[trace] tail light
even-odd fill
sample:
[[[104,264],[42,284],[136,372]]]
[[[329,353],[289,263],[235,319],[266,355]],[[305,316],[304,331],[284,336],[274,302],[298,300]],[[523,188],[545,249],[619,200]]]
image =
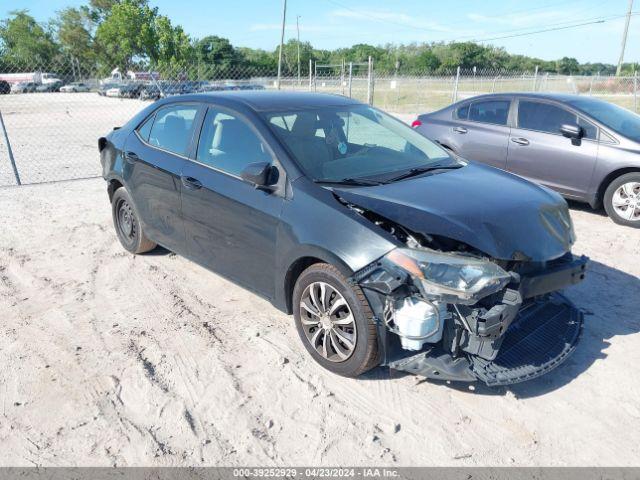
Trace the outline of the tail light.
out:
[[[413,121],[411,125],[412,128],[416,128],[422,125],[422,122],[418,119],[417,119]]]

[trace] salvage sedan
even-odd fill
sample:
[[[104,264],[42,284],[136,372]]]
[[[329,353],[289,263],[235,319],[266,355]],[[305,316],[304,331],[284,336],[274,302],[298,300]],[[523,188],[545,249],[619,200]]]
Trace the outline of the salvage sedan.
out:
[[[397,120],[376,109],[344,97],[320,94],[246,91],[170,97],[151,104],[126,124],[98,141],[117,236],[125,249],[137,255],[160,245],[182,255],[270,300],[278,308],[293,315],[302,344],[320,365],[340,375],[357,376],[380,364],[434,379],[471,382],[479,380],[489,385],[517,383],[543,374],[563,362],[576,346],[583,324],[582,314],[559,290],[583,280],[588,259],[570,254],[575,235],[566,203],[558,194],[508,173],[460,159]]]

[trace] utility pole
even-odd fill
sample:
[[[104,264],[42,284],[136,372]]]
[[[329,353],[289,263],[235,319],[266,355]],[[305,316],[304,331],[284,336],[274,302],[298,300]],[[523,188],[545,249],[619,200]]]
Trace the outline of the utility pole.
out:
[[[300,40],[299,23],[300,15],[297,15],[296,18],[297,40],[297,67],[298,85],[302,84],[301,83],[301,79],[300,48]]]
[[[628,31],[633,5],[633,0],[629,0],[628,12],[627,12],[623,34],[621,49],[620,55],[616,72],[616,76],[620,76],[624,58],[624,54],[627,40]]]
[[[282,63],[283,53],[283,49],[285,30],[286,14],[286,10],[287,0],[283,0],[283,10],[282,21],[281,36],[279,52],[278,63],[278,69],[276,87],[279,91],[281,82]]]

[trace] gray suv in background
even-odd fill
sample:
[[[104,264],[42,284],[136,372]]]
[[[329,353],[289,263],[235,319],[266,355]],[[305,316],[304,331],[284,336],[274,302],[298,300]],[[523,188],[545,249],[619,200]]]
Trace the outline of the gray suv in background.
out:
[[[616,105],[589,97],[557,94],[492,94],[470,98],[433,113],[420,115],[413,125],[419,132],[457,154],[467,159],[484,163],[516,174],[551,188],[569,199],[589,203],[594,209],[603,205],[610,218],[617,223],[640,228],[640,116]]]

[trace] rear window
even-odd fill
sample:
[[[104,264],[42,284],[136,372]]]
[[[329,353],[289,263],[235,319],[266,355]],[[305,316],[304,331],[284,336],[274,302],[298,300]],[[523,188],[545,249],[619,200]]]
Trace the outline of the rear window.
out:
[[[507,123],[510,101],[506,100],[487,100],[483,101],[478,101],[470,104],[468,119],[477,122],[501,125],[506,125]]]

